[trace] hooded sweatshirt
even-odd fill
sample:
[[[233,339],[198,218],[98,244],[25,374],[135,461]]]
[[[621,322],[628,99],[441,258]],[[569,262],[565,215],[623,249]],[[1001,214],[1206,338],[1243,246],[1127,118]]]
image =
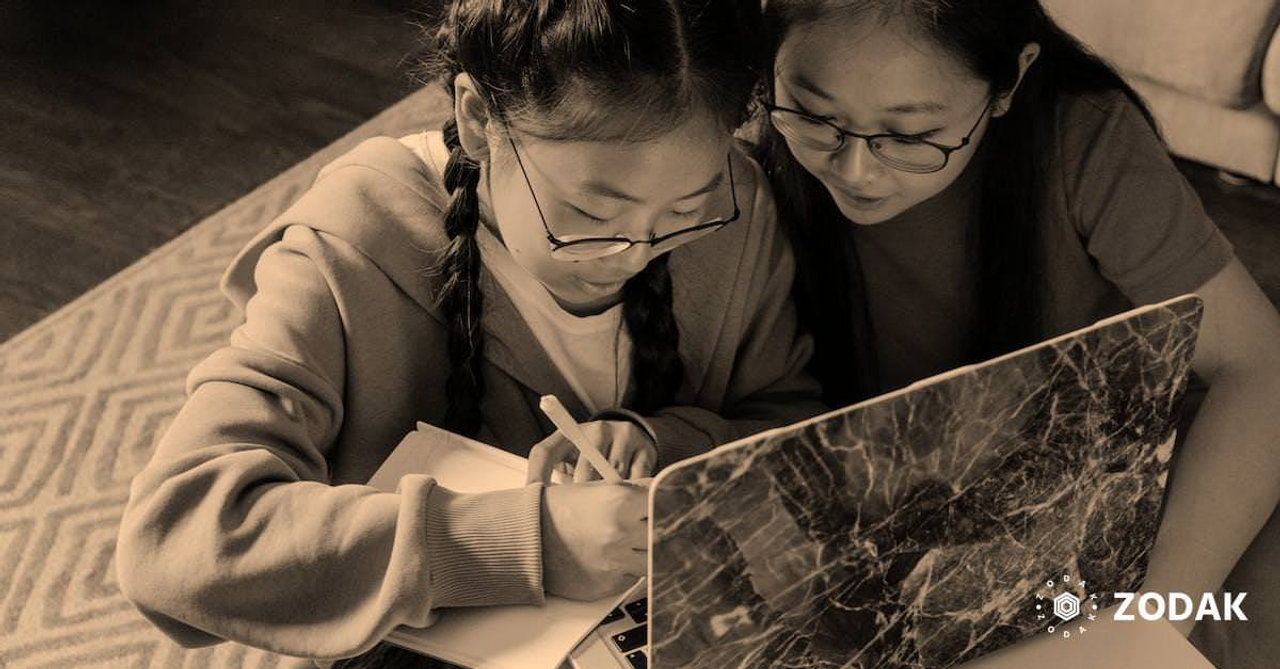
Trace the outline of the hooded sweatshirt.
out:
[[[472,495],[440,488],[429,475],[405,475],[393,494],[363,484],[418,420],[440,425],[447,407],[448,331],[435,299],[443,280],[427,270],[447,241],[441,219],[450,199],[436,170],[395,138],[370,139],[323,169],[313,187],[250,242],[225,272],[221,288],[246,317],[226,345],[193,368],[187,380],[188,398],[145,468],[135,477],[120,529],[116,558],[121,589],[146,617],[181,645],[197,646],[232,640],[287,655],[332,659],[360,654],[398,625],[427,626],[437,607],[542,603],[541,485]],[[669,266],[685,376],[672,406],[642,418],[658,443],[659,467],[766,428],[803,419],[821,411],[819,386],[803,371],[811,355],[811,340],[799,332],[790,296],[794,263],[758,165],[734,151],[741,218],[720,231],[671,251]],[[537,407],[542,394],[556,394],[579,421],[591,417],[486,267],[479,278],[485,299],[481,322],[485,335],[480,440],[523,456],[554,429]]]

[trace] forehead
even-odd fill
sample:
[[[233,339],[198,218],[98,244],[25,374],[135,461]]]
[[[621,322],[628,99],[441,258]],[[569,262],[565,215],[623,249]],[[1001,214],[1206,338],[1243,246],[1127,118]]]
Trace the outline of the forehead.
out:
[[[899,17],[884,22],[873,15],[848,19],[798,25],[790,30],[779,50],[775,71],[776,77],[794,92],[801,81],[815,85],[834,98],[837,103],[870,112],[883,110],[907,103],[938,102],[954,107],[968,103],[986,85],[951,53],[911,28]]]
[[[543,178],[553,182],[564,194],[583,193],[589,184],[597,184],[625,193],[645,202],[661,202],[673,200],[703,186],[725,169],[732,137],[715,123],[694,118],[664,134],[642,141],[534,141],[522,144],[520,151],[529,154]]]

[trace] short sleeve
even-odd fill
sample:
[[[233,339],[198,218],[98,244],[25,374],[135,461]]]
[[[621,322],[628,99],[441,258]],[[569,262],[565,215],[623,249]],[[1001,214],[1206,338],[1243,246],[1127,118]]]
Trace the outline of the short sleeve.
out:
[[[1195,290],[1219,272],[1233,256],[1230,244],[1207,215],[1195,192],[1177,169],[1155,131],[1148,124],[1137,106],[1122,93],[1074,97],[1063,104],[1058,122],[1063,189],[1060,194],[1078,232],[1104,278],[1114,284],[1135,304],[1151,303]]]

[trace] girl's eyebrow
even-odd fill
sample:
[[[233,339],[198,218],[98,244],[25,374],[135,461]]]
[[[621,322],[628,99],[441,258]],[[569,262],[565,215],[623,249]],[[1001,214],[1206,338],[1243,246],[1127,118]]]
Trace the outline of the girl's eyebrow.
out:
[[[943,103],[934,101],[922,101],[896,104],[891,106],[882,108],[882,111],[889,113],[896,114],[938,113],[946,111],[951,107]]]
[[[815,96],[829,102],[834,102],[834,98],[819,86],[800,73],[796,73],[786,77],[787,82],[798,88],[802,89]]]
[[[893,114],[936,113],[944,112],[950,109],[949,105],[935,101],[918,101],[901,103],[882,108],[883,112]],[[788,83],[828,102],[835,102],[835,98],[825,91],[819,86],[800,73],[796,73],[787,77]]]

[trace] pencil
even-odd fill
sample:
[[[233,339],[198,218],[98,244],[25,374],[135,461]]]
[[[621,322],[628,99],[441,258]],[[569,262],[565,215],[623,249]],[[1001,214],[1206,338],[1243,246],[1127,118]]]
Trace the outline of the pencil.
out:
[[[554,395],[544,395],[540,401],[540,407],[564,437],[570,441],[597,471],[604,480],[611,482],[622,482],[622,478],[610,464],[605,456],[592,445],[577,423]]]

